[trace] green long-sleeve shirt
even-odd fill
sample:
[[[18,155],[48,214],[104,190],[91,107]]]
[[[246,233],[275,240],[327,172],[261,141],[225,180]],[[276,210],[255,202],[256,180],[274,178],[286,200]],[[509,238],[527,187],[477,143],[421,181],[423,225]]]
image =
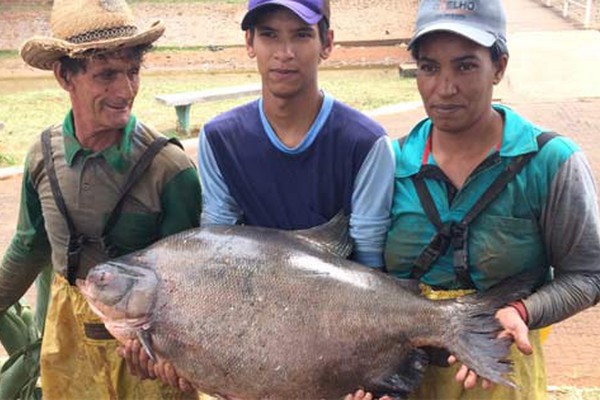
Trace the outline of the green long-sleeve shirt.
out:
[[[121,142],[96,153],[81,147],[75,136],[71,112],[62,124],[51,128],[51,144],[53,157],[60,188],[68,211],[78,232],[92,238],[99,238],[110,213],[117,202],[131,169],[147,147],[158,134],[132,116],[124,129]],[[129,193],[116,223],[108,236],[109,244],[115,247],[120,255],[146,247],[158,239],[186,229],[198,226],[201,209],[201,190],[196,168],[181,149],[173,145],[167,145],[158,154],[148,169]],[[68,232],[67,225],[55,202],[44,166],[40,139],[28,151],[22,183],[19,219],[16,232],[0,266],[0,313],[6,309],[21,297],[44,266],[51,262],[56,272],[66,275]],[[108,258],[99,242],[92,241],[84,245],[77,277],[84,277],[89,269]]]

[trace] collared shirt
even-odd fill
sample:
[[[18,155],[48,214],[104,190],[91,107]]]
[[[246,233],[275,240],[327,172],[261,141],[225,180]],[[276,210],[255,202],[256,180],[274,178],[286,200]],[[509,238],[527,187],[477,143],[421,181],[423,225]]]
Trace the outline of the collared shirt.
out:
[[[159,134],[132,116],[124,129],[120,142],[96,153],[82,148],[75,136],[71,112],[62,124],[51,128],[51,144],[53,158],[61,192],[77,232],[93,239],[84,246],[77,275],[83,278],[92,266],[108,258],[99,241],[107,219],[118,200],[129,173],[145,149]],[[119,254],[124,254],[147,246],[162,237],[199,225],[201,206],[201,190],[196,168],[183,151],[175,146],[168,145],[159,152],[146,172],[128,194],[118,219],[108,236],[109,245],[115,246]],[[66,267],[66,251],[69,234],[65,220],[56,205],[44,166],[40,140],[32,145],[27,157],[23,179],[19,220],[16,233],[4,257],[0,270],[0,312],[11,305],[26,291],[41,269],[51,261],[56,271],[64,275]]]
[[[112,168],[119,173],[124,173],[130,167],[132,147],[132,133],[137,123],[136,117],[132,115],[123,130],[121,139],[119,144],[111,146],[97,153],[97,156],[102,156]],[[75,130],[73,124],[72,112],[69,112],[63,122],[63,135],[65,151],[65,160],[68,166],[72,166],[76,156],[80,154],[83,158],[93,155],[94,152],[81,146],[75,135]]]
[[[548,142],[503,191],[469,227],[468,246],[468,260],[470,275],[478,289],[485,290],[502,279],[528,269],[550,270],[552,265],[556,273],[586,272],[597,274],[600,270],[600,239],[594,180],[585,156],[570,139],[560,136]],[[424,120],[413,129],[400,148],[398,141],[393,143],[397,162],[395,176],[395,191],[392,212],[392,225],[386,242],[386,266],[390,272],[400,277],[409,277],[415,260],[436,233],[436,229],[426,216],[411,179],[417,172],[425,173],[425,181],[443,222],[459,222],[514,157],[538,150],[536,137],[544,130],[525,120],[507,107],[494,106],[504,117],[503,139],[499,150],[494,150],[468,178],[460,191],[451,186],[431,156],[424,158],[432,125],[429,119]],[[431,266],[421,280],[430,285],[448,289],[460,288],[453,269],[452,248]]]

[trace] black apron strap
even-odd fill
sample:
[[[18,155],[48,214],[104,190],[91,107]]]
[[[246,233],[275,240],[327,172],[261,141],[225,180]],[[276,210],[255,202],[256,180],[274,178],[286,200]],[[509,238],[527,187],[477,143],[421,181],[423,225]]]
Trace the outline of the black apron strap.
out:
[[[75,284],[77,272],[80,261],[80,256],[84,243],[91,239],[78,233],[72,220],[69,214],[60,189],[53,159],[50,133],[52,129],[48,128],[42,134],[42,151],[44,159],[44,164],[56,205],[66,221],[69,232],[69,238],[67,252],[67,274],[66,278],[71,285]],[[119,199],[110,214],[101,236],[101,243],[106,253],[109,257],[114,257],[118,254],[113,246],[109,245],[106,239],[108,234],[114,226],[121,212],[126,196],[151,164],[153,160],[163,147],[170,143],[177,145],[183,149],[181,143],[175,138],[168,139],[162,136],[155,139],[147,148],[132,169],[127,179]]]
[[[101,237],[102,245],[107,255],[111,258],[117,256],[117,251],[115,247],[108,242],[107,238],[109,233],[113,229],[122,210],[125,201],[128,194],[151,164],[157,154],[169,143],[173,143],[181,147],[181,143],[176,138],[168,139],[164,137],[157,137],[146,149],[132,169],[127,179],[122,191],[119,199],[111,212],[103,230]]]
[[[52,153],[50,130],[52,129],[48,128],[42,134],[42,151],[44,160],[44,164],[49,181],[54,200],[58,209],[65,219],[69,233],[67,252],[67,280],[71,285],[75,285],[76,272],[80,262],[80,255],[84,244],[86,240],[85,236],[78,233],[72,220],[69,214],[61,192],[56,174]]]
[[[436,233],[429,244],[421,253],[413,263],[413,270],[411,276],[415,279],[420,279],[429,269],[432,264],[443,254],[445,254],[450,244],[452,224],[442,224],[438,210],[423,178],[418,174],[412,177],[412,181],[414,185],[421,204],[427,217],[436,229]]]
[[[468,227],[506,187],[547,142],[559,135],[554,132],[543,132],[536,138],[539,150],[514,158],[491,184],[476,202],[472,209],[468,211],[459,223],[442,223],[438,210],[423,178],[417,174],[412,179],[418,196],[425,213],[432,224],[436,227],[437,233],[431,241],[416,259],[413,267],[412,276],[418,279],[422,277],[439,257],[446,252],[451,243],[453,250],[453,263],[456,276],[463,288],[473,288],[474,284],[469,273],[468,258]]]

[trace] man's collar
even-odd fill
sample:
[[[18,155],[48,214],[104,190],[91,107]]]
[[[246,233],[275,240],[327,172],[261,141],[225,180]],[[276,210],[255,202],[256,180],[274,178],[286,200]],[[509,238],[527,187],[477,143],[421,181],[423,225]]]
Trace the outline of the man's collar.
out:
[[[129,166],[130,162],[128,156],[131,151],[131,136],[137,122],[135,116],[131,115],[127,124],[124,128],[120,143],[111,146],[98,153],[98,156],[104,157],[110,166],[119,172],[124,172]],[[76,156],[81,152],[86,156],[94,153],[91,150],[83,148],[76,138],[73,118],[72,109],[66,116],[63,123],[63,137],[65,149],[65,160],[67,165],[71,166]]]

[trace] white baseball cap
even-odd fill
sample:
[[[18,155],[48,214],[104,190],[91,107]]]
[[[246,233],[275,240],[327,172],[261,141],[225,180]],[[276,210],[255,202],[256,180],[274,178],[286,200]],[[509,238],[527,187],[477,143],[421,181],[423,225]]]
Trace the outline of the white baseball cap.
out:
[[[421,0],[419,6],[416,22],[415,32],[408,45],[409,51],[419,38],[429,33],[439,31],[449,31],[465,37],[485,47],[490,47],[498,40],[506,42],[506,19],[504,10],[501,0]]]

